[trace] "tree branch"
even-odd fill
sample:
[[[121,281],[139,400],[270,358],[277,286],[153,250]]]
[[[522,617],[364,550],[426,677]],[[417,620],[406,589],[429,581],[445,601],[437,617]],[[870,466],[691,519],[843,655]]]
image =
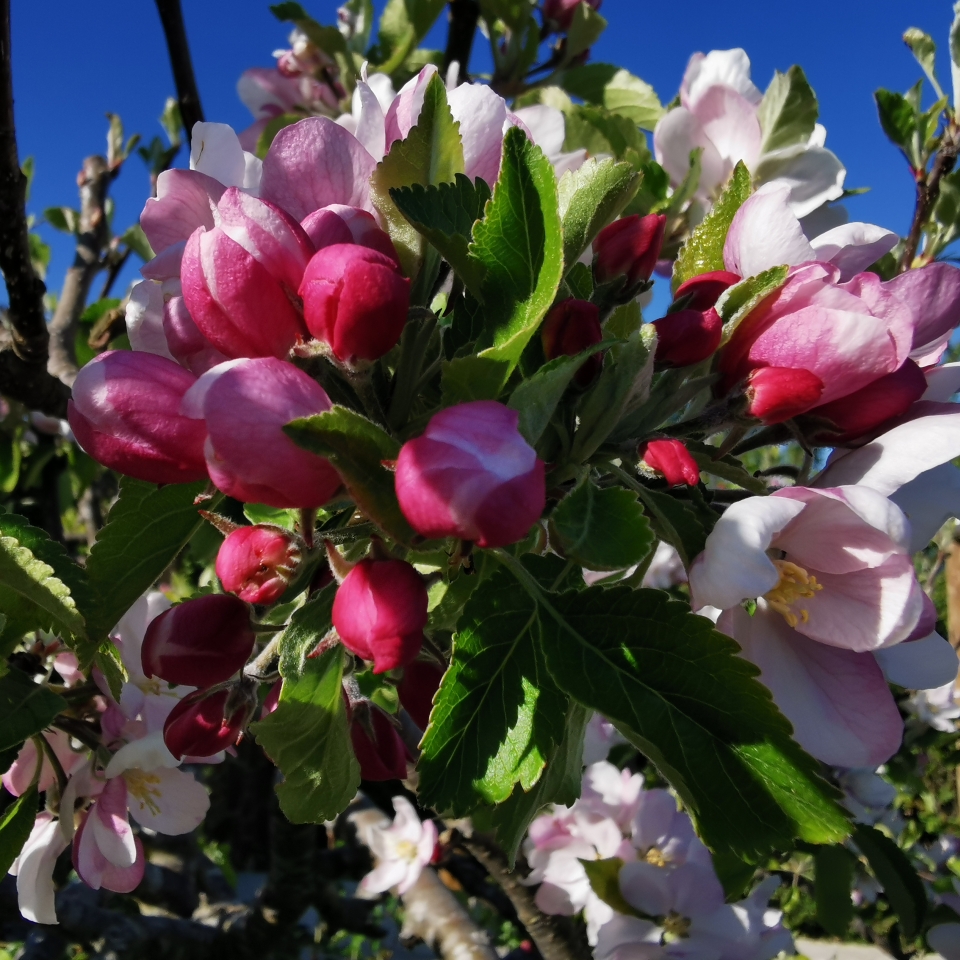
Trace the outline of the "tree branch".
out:
[[[101,256],[108,237],[108,224],[105,207],[109,185],[115,174],[103,157],[95,155],[85,159],[77,179],[81,202],[80,220],[74,261],[67,271],[56,309],[50,325],[48,372],[70,386],[78,374],[74,345],[78,320],[85,307],[92,281],[101,268]]]
[[[196,122],[204,122],[204,117],[193,68],[181,7],[180,0],[155,0],[164,31],[178,98],[182,121],[188,144],[190,143],[193,127]]]
[[[480,6],[477,0],[449,0],[449,23],[447,43],[442,68],[444,77],[453,62],[459,62],[458,84],[469,81],[468,68],[475,34],[480,14]]]

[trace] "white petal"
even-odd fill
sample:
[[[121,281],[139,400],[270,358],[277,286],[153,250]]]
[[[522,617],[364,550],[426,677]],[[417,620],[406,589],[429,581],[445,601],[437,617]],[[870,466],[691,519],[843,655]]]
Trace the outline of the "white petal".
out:
[[[949,402],[960,389],[960,361],[941,365],[925,372],[928,388],[920,399],[924,400]]]
[[[57,858],[67,846],[56,821],[49,817],[41,823],[45,815],[41,813],[18,859],[17,888],[20,911],[26,919],[37,923],[58,924],[54,899],[53,872]]]
[[[354,92],[354,106],[359,102],[360,107],[355,134],[357,138],[375,160],[379,161],[385,155],[385,125],[384,110],[375,93],[367,83],[359,82]]]
[[[816,254],[815,259],[830,262],[839,267],[841,271],[840,281],[844,282],[871,265],[895,246],[899,239],[897,234],[876,225],[859,222],[854,222],[841,225],[814,238],[811,245]]]
[[[920,640],[901,643],[873,652],[888,682],[911,689],[923,690],[938,688],[956,679],[959,665],[957,653],[947,640],[935,633]]]
[[[762,100],[762,94],[750,79],[750,59],[742,47],[728,50],[714,50],[705,55],[696,53],[691,57],[682,82],[680,94],[683,104],[689,107],[696,103],[709,88],[716,85],[732,88],[751,103],[757,105]]]
[[[911,522],[910,552],[916,552],[924,548],[949,519],[960,516],[960,470],[951,464],[946,463],[927,471],[891,495],[891,500],[899,506]]]
[[[796,217],[801,218],[811,213],[825,203],[839,198],[843,193],[843,184],[846,172],[841,162],[831,151],[819,146],[812,147],[801,145],[764,155],[754,171],[754,175],[763,183],[778,178],[791,184],[790,205]]]
[[[190,168],[202,172],[228,186],[243,187],[245,178],[246,162],[243,149],[234,130],[228,124],[205,122],[199,122],[194,125],[191,138]]]
[[[148,352],[174,360],[169,348],[163,329],[163,309],[164,301],[161,282],[153,280],[145,280],[134,284],[130,292],[125,315],[128,336],[133,350]]]
[[[176,769],[155,769],[145,773],[135,771],[127,776],[129,814],[143,827],[168,835],[175,836],[189,832],[199,826],[211,804],[206,789],[189,773]]]
[[[106,777],[111,779],[131,769],[152,770],[159,768],[171,768],[180,765],[164,744],[162,730],[158,730],[140,739],[126,744],[115,753],[106,767]]]
[[[517,109],[514,113],[519,118],[530,133],[534,143],[538,145],[548,157],[558,154],[562,151],[565,138],[565,120],[561,110],[542,104]]]

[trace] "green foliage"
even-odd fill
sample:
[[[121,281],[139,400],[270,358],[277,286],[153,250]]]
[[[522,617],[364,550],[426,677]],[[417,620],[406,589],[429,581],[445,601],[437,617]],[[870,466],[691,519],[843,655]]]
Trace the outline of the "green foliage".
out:
[[[644,139],[633,120],[598,106],[565,104],[566,132],[564,150],[585,149],[591,155],[609,154],[618,160],[626,160],[636,169],[641,169],[642,164],[651,157]]]
[[[556,543],[566,557],[575,561],[579,566],[596,571],[611,571],[624,569],[641,562],[654,547],[654,536],[635,493],[620,487],[600,488],[588,481],[581,484],[560,503],[550,520],[551,541]]]
[[[284,774],[284,780],[277,788],[281,809],[292,823],[320,823],[336,817],[353,799],[360,782],[359,765],[352,751],[347,714],[342,690],[343,650],[338,646],[316,658],[305,660],[301,674],[295,679],[284,679],[277,710],[251,726],[251,730],[266,753]]]
[[[94,600],[87,616],[87,635],[90,642],[81,658],[81,663],[90,663],[95,650],[122,616],[145,591],[151,588],[203,523],[196,500],[207,485],[202,481],[190,484],[171,484],[160,487],[124,476],[120,482],[120,494],[91,550],[86,569]],[[212,511],[220,499],[218,495],[201,506]]]
[[[419,797],[435,809],[458,816],[467,814],[478,802],[498,803],[510,797],[516,783],[528,791],[539,779],[552,751],[564,736],[567,701],[547,674],[539,644],[540,621],[537,604],[507,571],[500,571],[477,588],[466,605],[455,637],[451,662],[436,696],[419,763]]]
[[[846,935],[853,917],[853,905],[850,894],[853,882],[853,857],[843,846],[818,846],[814,852],[814,879],[817,922],[831,935],[842,938]]]
[[[581,3],[576,6],[572,20],[566,32],[567,38],[565,53],[568,62],[590,49],[597,41],[607,25],[607,21],[599,13],[586,3]]]
[[[544,650],[550,672],[561,688],[584,705],[602,711],[666,776],[690,810],[706,843],[714,849],[727,849],[744,856],[760,856],[772,848],[788,845],[796,835],[814,843],[837,842],[849,833],[845,815],[836,803],[834,791],[819,776],[817,764],[790,739],[790,726],[775,707],[767,690],[756,680],[757,668],[737,656],[737,644],[716,631],[710,622],[691,613],[687,605],[671,600],[660,591],[597,587],[549,598],[551,616],[542,616]]]
[[[299,3],[287,1],[269,7],[277,19],[294,23],[309,39],[318,48],[335,60],[340,72],[340,78],[345,85],[348,93],[352,91],[356,81],[356,65],[352,54],[348,52],[345,39],[336,26],[322,26],[307,14]]]
[[[700,516],[689,506],[667,492],[644,488],[638,491],[644,505],[653,520],[654,528],[659,537],[675,547],[686,568],[704,548],[705,542],[710,530],[705,527]]]
[[[43,216],[47,223],[59,231],[71,234],[76,234],[79,228],[80,218],[79,212],[69,207],[51,207],[44,210]]]
[[[641,128],[652,131],[664,111],[655,92],[651,86],[628,71],[607,63],[587,63],[564,72],[561,82],[565,90],[591,104],[605,107],[608,111],[628,118]]]
[[[399,68],[426,34],[446,5],[445,0],[388,0],[380,19],[377,44],[371,53],[379,71],[390,74]]]
[[[0,680],[0,750],[19,747],[27,738],[40,732],[62,711],[68,707],[66,701],[44,684],[38,684],[28,675],[15,668],[9,670]]]
[[[759,106],[758,117],[763,135],[761,153],[768,153],[798,144],[806,144],[813,133],[819,112],[817,99],[801,68],[795,64],[785,73],[776,72]]]
[[[728,342],[737,326],[768,297],[777,292],[784,285],[789,269],[787,265],[772,267],[751,278],[747,278],[724,291],[716,305],[717,311],[724,322],[723,343]]]
[[[340,475],[350,495],[367,516],[384,531],[401,542],[409,542],[414,533],[400,510],[395,491],[393,474],[383,466],[383,461],[396,459],[400,445],[380,427],[346,407],[335,406],[326,412],[293,421],[283,429],[300,446],[329,460]]]
[[[936,76],[935,67],[936,45],[932,38],[919,28],[911,27],[904,32],[903,39],[911,51],[932,85],[939,99],[944,95]]]
[[[626,901],[620,889],[619,876],[624,863],[622,859],[614,857],[602,860],[579,860],[584,868],[593,891],[602,901],[610,906],[619,913],[628,916],[644,917]]]
[[[284,680],[297,681],[303,674],[308,656],[332,627],[332,608],[336,590],[336,584],[332,583],[310,597],[305,604],[295,611],[288,626],[279,637],[279,671]]]
[[[19,855],[31,832],[37,816],[38,794],[35,785],[29,789],[7,807],[0,819],[0,871],[4,876],[8,872],[14,861]]]
[[[694,230],[681,248],[674,265],[672,282],[674,291],[684,282],[703,273],[725,269],[723,251],[728,231],[735,215],[752,191],[750,173],[741,160],[736,166],[725,188],[710,212]]]

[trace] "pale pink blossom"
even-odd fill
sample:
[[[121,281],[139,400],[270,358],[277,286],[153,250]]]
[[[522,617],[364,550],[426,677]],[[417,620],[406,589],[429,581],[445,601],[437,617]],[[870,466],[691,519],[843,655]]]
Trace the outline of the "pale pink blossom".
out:
[[[403,797],[397,796],[392,799],[396,815],[389,827],[375,827],[370,830],[369,844],[377,860],[375,868],[362,879],[359,890],[369,893],[382,893],[394,887],[400,896],[409,890],[416,882],[422,870],[433,858],[437,840],[437,829],[431,820],[421,821],[412,805]]]
[[[66,849],[68,842],[62,835],[58,822],[50,813],[42,812],[37,817],[29,837],[9,872],[16,877],[19,909],[24,918],[36,923],[47,924],[58,924],[55,906],[55,890],[53,882],[53,871],[58,857]]]
[[[37,748],[34,738],[25,741],[12,765],[2,776],[3,787],[12,795],[19,798],[32,785],[38,759]],[[69,735],[60,730],[49,730],[40,734],[48,743],[68,776],[82,764],[86,758],[84,754],[73,748]],[[43,792],[50,789],[56,782],[56,773],[44,750],[42,761],[43,766],[37,784],[38,791]]]

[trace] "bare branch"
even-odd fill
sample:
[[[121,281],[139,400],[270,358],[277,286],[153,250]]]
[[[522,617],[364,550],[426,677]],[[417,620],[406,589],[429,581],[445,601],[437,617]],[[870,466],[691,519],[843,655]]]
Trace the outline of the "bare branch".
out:
[[[108,237],[108,225],[105,206],[109,184],[115,174],[103,157],[94,155],[85,159],[77,180],[80,189],[81,211],[74,262],[67,271],[57,306],[50,325],[48,372],[71,386],[78,372],[75,356],[74,344],[78,320],[84,310],[92,281],[101,268],[101,256]]]
[[[21,360],[13,350],[10,333],[6,330],[0,330],[0,391],[4,396],[22,403],[32,410],[38,410],[50,416],[66,418],[67,404],[70,397],[70,387],[48,374],[45,359],[37,363]]]
[[[203,122],[204,117],[194,73],[181,7],[180,0],[155,0],[163,26],[176,87],[182,121],[189,144],[193,127],[196,122]]]
[[[449,0],[449,21],[448,34],[442,69],[444,77],[453,62],[459,62],[458,84],[469,81],[468,68],[475,34],[480,14],[480,6],[477,0]]]

